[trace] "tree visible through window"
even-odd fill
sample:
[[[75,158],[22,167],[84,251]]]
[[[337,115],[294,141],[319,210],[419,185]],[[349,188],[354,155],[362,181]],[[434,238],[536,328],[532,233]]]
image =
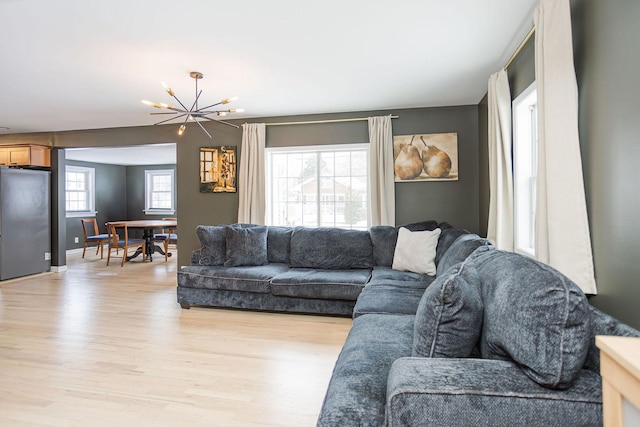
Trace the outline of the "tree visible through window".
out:
[[[368,183],[367,168],[368,161],[367,144],[353,146],[331,147],[290,148],[286,150],[274,149],[267,149],[267,223],[273,225],[319,227],[334,227],[358,229],[366,229],[368,225],[368,211],[367,188]]]

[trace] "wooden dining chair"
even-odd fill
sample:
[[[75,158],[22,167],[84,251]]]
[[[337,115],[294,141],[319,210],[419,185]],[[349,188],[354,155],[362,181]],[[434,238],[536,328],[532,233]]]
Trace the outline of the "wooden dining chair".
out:
[[[108,242],[109,238],[109,234],[100,234],[96,218],[86,218],[81,220],[83,232],[83,249],[82,258],[84,258],[87,247],[89,244],[96,243],[97,245],[96,256],[100,251],[101,259],[103,259],[103,248],[104,244]]]
[[[176,233],[176,227],[172,227],[167,229],[162,229],[162,233],[154,234],[154,240],[159,240],[163,241],[164,250],[165,254],[165,262],[168,261],[168,250],[170,244],[177,246],[178,237]],[[166,217],[161,220],[168,220],[177,221],[177,218],[170,218]]]
[[[128,249],[132,247],[136,248],[141,248],[143,262],[146,257],[146,243],[144,239],[137,239],[139,238],[130,239],[128,235],[128,227],[126,224],[118,223],[107,223],[109,237],[108,252],[107,267],[109,264],[112,250],[116,249],[116,253],[119,253],[119,249],[123,249],[121,268],[127,260],[128,253]]]

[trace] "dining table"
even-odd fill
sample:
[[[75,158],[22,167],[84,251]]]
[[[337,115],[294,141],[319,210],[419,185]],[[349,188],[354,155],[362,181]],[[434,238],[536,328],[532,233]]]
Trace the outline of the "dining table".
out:
[[[146,256],[151,262],[154,253],[159,251],[164,257],[165,253],[163,248],[155,243],[154,234],[154,230],[169,229],[175,229],[177,226],[177,220],[150,220],[145,219],[141,220],[133,220],[111,221],[105,223],[107,226],[112,225],[121,226],[125,225],[130,229],[143,229],[143,234],[142,238],[145,239]],[[140,255],[142,251],[139,247],[135,253],[128,257],[127,260],[128,261]],[[168,253],[167,256],[171,257],[172,253]]]

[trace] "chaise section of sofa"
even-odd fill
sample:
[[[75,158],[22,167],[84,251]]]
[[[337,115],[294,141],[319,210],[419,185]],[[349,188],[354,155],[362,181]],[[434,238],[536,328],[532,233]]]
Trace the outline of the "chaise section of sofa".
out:
[[[337,360],[317,423],[323,427],[351,425],[364,426],[492,426],[515,425],[546,426],[602,426],[602,403],[599,352],[595,345],[595,335],[614,335],[640,337],[640,332],[590,306],[582,291],[565,276],[548,266],[520,255],[497,250],[479,236],[445,228],[441,236],[442,251],[437,254],[437,275],[431,282],[409,275],[393,280],[393,271],[374,269],[371,280],[361,294],[355,306],[353,327]]]
[[[394,361],[411,351],[413,335],[413,316],[397,315],[365,314],[355,319],[345,344],[340,354],[333,373],[318,422],[318,426],[324,427],[343,426],[378,426],[384,424],[386,387],[388,373]]]

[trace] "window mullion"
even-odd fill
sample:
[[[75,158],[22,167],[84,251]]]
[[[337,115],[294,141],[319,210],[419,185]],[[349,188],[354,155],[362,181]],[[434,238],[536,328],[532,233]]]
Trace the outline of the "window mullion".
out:
[[[316,221],[316,227],[319,227],[322,223],[322,217],[321,208],[322,200],[321,202],[322,196],[320,166],[320,159],[321,155],[319,151],[315,153],[316,161],[316,210],[317,214]]]

